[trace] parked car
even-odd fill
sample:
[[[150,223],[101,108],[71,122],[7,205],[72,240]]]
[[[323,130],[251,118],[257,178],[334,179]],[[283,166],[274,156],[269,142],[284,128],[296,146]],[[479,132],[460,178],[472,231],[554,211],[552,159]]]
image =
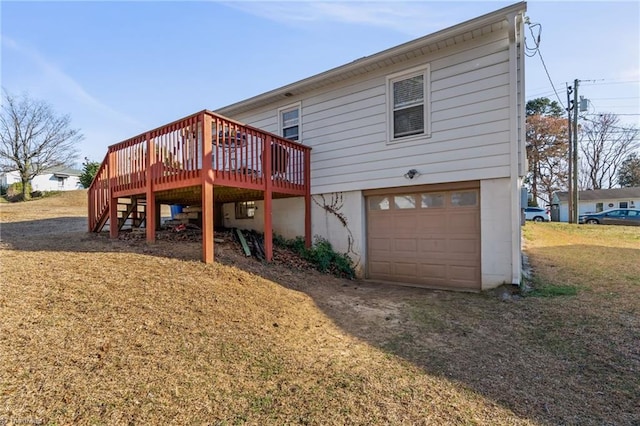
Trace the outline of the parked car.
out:
[[[549,210],[544,208],[536,207],[525,207],[525,219],[537,222],[549,222],[551,219]]]
[[[620,209],[611,209],[596,213],[592,213],[584,214],[579,216],[579,224],[600,224],[621,225],[640,226],[640,209],[618,208]]]

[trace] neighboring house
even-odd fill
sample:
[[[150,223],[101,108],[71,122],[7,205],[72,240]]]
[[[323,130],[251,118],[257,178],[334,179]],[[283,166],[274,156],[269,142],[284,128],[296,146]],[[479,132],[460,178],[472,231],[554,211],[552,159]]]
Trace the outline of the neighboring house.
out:
[[[311,146],[312,233],[329,240],[336,251],[348,253],[355,261],[359,275],[371,279],[440,288],[473,290],[488,289],[507,283],[521,283],[521,188],[526,169],[525,149],[524,38],[523,26],[526,3],[521,2],[435,33],[220,109],[214,112]],[[273,232],[289,238],[304,234],[303,198],[273,200]],[[224,225],[263,230],[264,215],[252,213],[263,208],[263,200],[223,204]]]
[[[631,187],[627,188],[605,189],[578,191],[578,215],[589,213],[594,213],[615,208],[640,208],[640,187]],[[552,199],[552,221],[568,222],[568,192],[554,192]]]
[[[18,172],[14,171],[12,171],[8,172],[0,173],[0,187],[3,188],[7,188],[13,184],[16,183],[20,183],[21,181]]]
[[[61,191],[83,189],[79,179],[82,171],[70,168],[60,167],[51,168],[36,176],[31,181],[31,186],[33,191]],[[14,183],[20,183],[20,174],[16,171],[12,171],[0,175],[0,186],[7,187]]]

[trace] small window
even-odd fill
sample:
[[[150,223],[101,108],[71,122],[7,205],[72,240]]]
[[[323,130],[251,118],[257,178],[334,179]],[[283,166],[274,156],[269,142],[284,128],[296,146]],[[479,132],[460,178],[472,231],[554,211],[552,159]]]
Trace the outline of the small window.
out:
[[[596,212],[602,212],[604,210],[604,206],[602,202],[598,202],[600,203],[596,203]]]
[[[242,202],[235,202],[235,219],[253,219],[255,215],[256,206],[255,201],[246,201]]]
[[[396,209],[412,209],[416,207],[416,203],[415,196],[413,195],[400,195],[398,196],[394,196],[394,205]]]
[[[623,201],[619,202],[619,208],[628,208],[628,202],[626,201]]]
[[[458,191],[451,193],[451,205],[454,207],[475,206],[477,203],[477,191]]]
[[[369,209],[372,210],[389,210],[390,208],[390,202],[389,197],[385,196],[371,196],[373,197],[369,197]]]
[[[391,140],[429,133],[428,108],[429,67],[412,70],[403,74],[389,77],[388,82],[390,124],[389,128]]]
[[[422,194],[421,197],[422,201],[421,202],[421,208],[440,208],[444,206],[444,194]]]
[[[279,117],[281,136],[287,139],[298,141],[300,140],[300,106],[296,105],[283,108],[279,110]]]

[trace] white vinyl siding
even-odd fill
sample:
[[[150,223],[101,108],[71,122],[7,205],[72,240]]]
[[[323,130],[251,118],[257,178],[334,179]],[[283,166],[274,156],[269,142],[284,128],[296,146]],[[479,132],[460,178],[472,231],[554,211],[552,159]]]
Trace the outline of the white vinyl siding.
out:
[[[508,35],[506,29],[401,62],[343,83],[330,85],[297,99],[301,106],[301,139],[311,148],[312,194],[455,181],[501,178],[510,176],[510,116]],[[388,88],[388,77],[396,77],[427,68],[428,62],[427,122],[430,126],[426,133],[398,139],[403,143],[391,143]],[[278,131],[280,110],[291,105],[290,99],[288,104],[272,105],[234,118],[269,131]],[[410,181],[403,176],[410,169],[417,169],[421,175]]]

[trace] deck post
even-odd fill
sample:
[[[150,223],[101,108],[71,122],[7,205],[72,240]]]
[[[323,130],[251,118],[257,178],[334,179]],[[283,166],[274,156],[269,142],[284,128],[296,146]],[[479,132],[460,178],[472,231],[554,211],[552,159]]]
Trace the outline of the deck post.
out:
[[[93,232],[94,221],[95,215],[94,201],[92,195],[92,190],[91,188],[87,191],[88,207],[88,219],[87,223],[88,227],[88,231],[89,233]]]
[[[272,161],[271,157],[273,140],[271,136],[266,137],[266,144],[263,145],[263,157],[264,161],[263,168],[265,171],[264,212],[264,237],[265,259],[267,262],[271,262],[273,257],[273,241],[272,218]]]
[[[109,208],[109,235],[112,240],[118,238],[119,230],[117,212],[117,204],[118,199],[113,197],[114,187],[116,183],[116,179],[115,175],[116,167],[115,153],[109,150],[107,159],[108,175],[108,186]]]
[[[310,156],[311,152],[310,149],[306,149],[304,153],[304,175],[305,197],[305,244],[306,248],[310,248],[312,244],[312,235],[311,212],[311,191],[310,186],[311,182],[310,163]]]
[[[147,148],[146,151],[146,200],[145,214],[146,228],[146,240],[149,244],[155,242],[156,236],[156,229],[157,225],[156,221],[157,217],[156,212],[157,208],[153,184],[155,164],[155,147],[149,132],[147,132],[146,137]]]
[[[202,259],[204,263],[213,263],[214,259],[214,178],[212,162],[212,118],[205,112],[203,111],[200,122],[203,130],[200,134],[202,138],[202,163],[201,176],[202,188],[201,192],[202,212]]]

